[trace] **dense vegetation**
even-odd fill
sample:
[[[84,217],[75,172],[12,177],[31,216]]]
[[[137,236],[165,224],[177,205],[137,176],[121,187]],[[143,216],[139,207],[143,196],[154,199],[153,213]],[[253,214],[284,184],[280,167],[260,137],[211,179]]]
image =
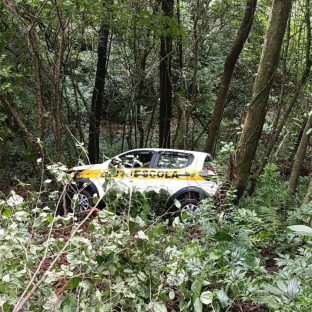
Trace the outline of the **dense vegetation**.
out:
[[[100,1],[70,0],[0,0],[0,311],[149,311],[308,311],[312,310],[311,229],[312,197],[311,158],[312,111],[311,100],[311,0],[193,0]],[[64,173],[65,163],[68,167],[80,163],[96,163],[132,148],[156,146],[205,151],[214,155],[220,189],[217,197],[202,201],[202,206],[182,224],[178,218],[169,221],[158,213],[160,202],[143,194],[117,196],[117,201],[107,199],[108,208],[79,220],[70,215],[65,217],[57,216],[56,205],[58,192],[70,178]]]

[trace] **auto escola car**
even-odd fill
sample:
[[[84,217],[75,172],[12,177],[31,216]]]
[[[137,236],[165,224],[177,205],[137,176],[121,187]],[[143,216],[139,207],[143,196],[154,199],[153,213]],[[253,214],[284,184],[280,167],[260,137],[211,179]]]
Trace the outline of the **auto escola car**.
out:
[[[216,174],[211,166],[211,155],[202,152],[172,149],[148,148],[127,151],[108,160],[100,164],[80,166],[71,168],[69,172],[73,177],[73,182],[66,186],[66,200],[63,204],[64,210],[68,212],[82,213],[90,209],[94,204],[94,198],[98,199],[98,204],[103,204],[102,200],[107,190],[113,188],[125,192],[133,191],[146,192],[150,191],[159,192],[163,190],[168,193],[167,206],[172,206],[176,199],[179,201],[179,209],[187,209],[192,211],[196,210],[202,198],[215,195],[218,187],[215,178]]]

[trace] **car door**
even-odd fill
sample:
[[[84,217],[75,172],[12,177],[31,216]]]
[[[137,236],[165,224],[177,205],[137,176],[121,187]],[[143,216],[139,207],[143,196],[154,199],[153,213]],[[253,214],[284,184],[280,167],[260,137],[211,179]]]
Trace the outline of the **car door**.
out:
[[[154,167],[150,170],[153,170],[153,175],[154,179],[151,184],[153,190],[157,191],[164,190],[172,194],[180,190],[185,187],[189,186],[192,177],[190,168],[194,160],[194,155],[190,153],[185,152],[167,151],[160,151],[155,158]]]
[[[143,178],[152,166],[154,159],[156,153],[152,150],[134,150],[121,154],[114,158],[111,162],[110,167],[116,167],[117,171],[116,175],[114,178],[115,187],[123,191],[127,192],[130,188],[134,191],[145,191],[148,186]]]

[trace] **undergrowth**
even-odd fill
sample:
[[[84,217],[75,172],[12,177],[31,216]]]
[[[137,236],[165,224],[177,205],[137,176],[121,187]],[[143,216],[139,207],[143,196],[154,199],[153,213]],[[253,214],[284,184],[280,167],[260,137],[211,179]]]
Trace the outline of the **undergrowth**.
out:
[[[280,177],[276,165],[269,164],[261,178],[256,194],[242,201],[239,206],[227,205],[227,210],[216,209],[211,199],[204,200],[200,208],[182,224],[176,217],[170,226],[167,220],[147,211],[156,209],[144,196],[139,200],[122,198],[123,204],[137,213],[120,212],[113,201],[108,209],[102,210],[94,217],[81,223],[72,215],[64,217],[56,216],[53,198],[58,194],[48,192],[49,179],[44,183],[41,193],[31,193],[24,199],[14,192],[0,202],[1,215],[0,232],[0,306],[3,311],[11,311],[24,291],[29,292],[44,275],[44,280],[26,303],[23,311],[159,311],[312,311],[312,246],[308,231],[291,231],[288,226],[298,224],[311,225],[312,204],[301,208],[286,192],[286,186]],[[57,254],[59,256],[54,266],[50,267]],[[136,209],[143,202],[143,209]],[[28,286],[35,273],[34,281]]]

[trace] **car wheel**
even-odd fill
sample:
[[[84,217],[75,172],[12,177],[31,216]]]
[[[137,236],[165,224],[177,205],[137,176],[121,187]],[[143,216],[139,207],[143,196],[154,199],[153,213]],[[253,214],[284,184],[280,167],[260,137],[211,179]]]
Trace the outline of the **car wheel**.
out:
[[[179,217],[181,221],[182,222],[184,223],[191,219],[192,214],[198,209],[199,205],[199,201],[197,199],[191,198],[193,199],[184,199],[180,201],[181,205],[180,209],[179,210]]]
[[[82,214],[92,208],[92,197],[93,199],[91,192],[85,189],[84,189],[73,195],[71,202],[71,206],[70,207],[72,212],[74,212],[74,214]]]
[[[59,208],[58,210],[60,215],[67,215],[67,213],[73,213],[76,215],[81,215],[85,213],[87,211],[92,208],[93,204],[92,199],[93,199],[93,195],[92,194],[89,190],[85,189],[79,189],[77,190],[67,190],[63,196],[62,197],[59,204]]]

